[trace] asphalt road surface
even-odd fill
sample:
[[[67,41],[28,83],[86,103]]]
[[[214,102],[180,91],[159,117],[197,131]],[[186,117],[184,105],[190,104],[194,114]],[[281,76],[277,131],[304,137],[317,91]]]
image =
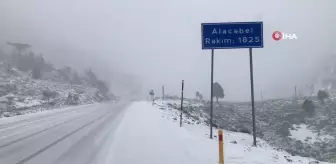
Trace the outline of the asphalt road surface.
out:
[[[113,140],[113,136],[114,130],[120,121],[128,103],[119,103],[115,104],[109,103],[101,104],[89,105],[81,107],[76,107],[58,111],[46,112],[43,114],[33,114],[22,119],[9,122],[0,122],[0,164],[94,164],[107,163],[103,161],[109,154],[108,149],[110,140]]]

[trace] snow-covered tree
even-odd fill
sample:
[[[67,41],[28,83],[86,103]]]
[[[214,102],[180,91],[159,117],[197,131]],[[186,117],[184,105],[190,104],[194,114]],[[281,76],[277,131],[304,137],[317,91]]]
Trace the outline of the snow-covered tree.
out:
[[[224,98],[224,91],[222,87],[219,83],[215,82],[213,85],[213,97],[217,98],[216,99],[217,104],[218,103],[218,99],[220,98]]]

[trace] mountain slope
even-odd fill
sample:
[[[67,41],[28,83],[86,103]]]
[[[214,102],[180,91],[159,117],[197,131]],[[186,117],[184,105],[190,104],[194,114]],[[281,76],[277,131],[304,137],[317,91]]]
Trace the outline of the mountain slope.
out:
[[[34,79],[27,73],[14,68],[12,68],[11,72],[8,72],[6,67],[0,66],[0,117],[9,117],[15,115],[19,115],[31,112],[35,112],[41,110],[46,110],[63,106],[75,105],[99,102],[109,99],[101,93],[98,89],[85,84],[79,85],[74,85],[69,83],[61,82],[57,82],[49,80],[42,80]]]

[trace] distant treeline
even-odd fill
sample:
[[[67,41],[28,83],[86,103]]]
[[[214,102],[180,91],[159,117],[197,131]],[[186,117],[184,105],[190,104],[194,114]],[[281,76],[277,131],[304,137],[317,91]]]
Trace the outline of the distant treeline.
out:
[[[30,74],[32,78],[36,79],[51,80],[66,83],[81,85],[89,85],[98,88],[102,94],[108,94],[109,90],[106,84],[102,80],[98,79],[95,73],[90,68],[83,72],[85,73],[80,74],[69,66],[66,66],[62,68],[56,68],[49,62],[47,62],[42,54],[37,54],[31,50],[30,51],[31,46],[27,44],[17,43],[12,43],[8,42],[7,44],[12,47],[13,51],[9,54],[3,53],[5,52],[0,51],[0,59],[4,67],[5,65],[7,72],[12,72],[14,68],[26,73]]]

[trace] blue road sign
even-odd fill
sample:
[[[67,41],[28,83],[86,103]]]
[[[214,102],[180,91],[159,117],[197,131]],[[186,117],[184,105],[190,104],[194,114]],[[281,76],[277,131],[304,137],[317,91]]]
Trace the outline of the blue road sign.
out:
[[[245,48],[263,48],[263,22],[230,22],[228,23],[202,23],[202,49],[224,49]]]

